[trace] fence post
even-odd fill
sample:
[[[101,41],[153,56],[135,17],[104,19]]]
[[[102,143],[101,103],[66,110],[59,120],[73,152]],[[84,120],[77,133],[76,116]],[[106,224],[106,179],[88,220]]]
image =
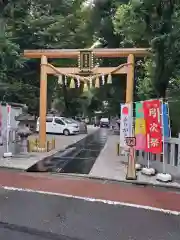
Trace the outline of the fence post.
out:
[[[55,138],[53,138],[52,141],[52,148],[55,149]]]
[[[31,152],[31,147],[30,146],[31,144],[29,138],[27,141],[27,152]]]
[[[47,152],[51,151],[50,150],[50,141],[48,139],[47,144]]]
[[[120,144],[118,142],[116,146],[116,151],[118,157],[120,154]]]

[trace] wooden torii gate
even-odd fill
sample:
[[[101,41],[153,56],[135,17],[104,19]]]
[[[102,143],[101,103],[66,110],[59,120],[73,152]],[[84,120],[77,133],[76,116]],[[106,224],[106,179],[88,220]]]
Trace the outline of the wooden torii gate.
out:
[[[92,66],[88,66],[91,75],[100,74],[106,74],[110,73],[115,74],[127,74],[126,95],[126,103],[130,103],[133,102],[134,79],[135,57],[143,57],[149,54],[149,50],[145,48],[127,48],[120,49],[122,48],[112,49],[102,49],[99,48],[95,49],[58,49],[48,50],[44,49],[40,50],[24,50],[24,57],[29,58],[41,58],[40,85],[40,127],[39,134],[40,148],[45,149],[46,143],[46,124],[47,102],[47,78],[48,74],[59,75],[57,74],[63,73],[64,75],[73,74],[88,74],[88,72],[84,72],[79,68],[65,67],[67,68],[55,67],[48,63],[48,59],[63,58],[72,59],[80,57],[80,53],[84,51],[84,55],[90,53],[89,57],[102,58],[127,58],[127,63],[123,64],[118,67],[101,67],[95,68]]]

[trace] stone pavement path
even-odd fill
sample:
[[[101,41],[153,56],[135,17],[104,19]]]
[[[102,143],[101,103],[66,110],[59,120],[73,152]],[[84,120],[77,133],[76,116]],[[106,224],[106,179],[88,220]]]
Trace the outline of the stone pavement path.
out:
[[[23,155],[23,154],[16,155],[11,158],[5,158],[1,157],[0,162],[0,167],[12,168],[22,170],[26,170],[33,165],[39,161],[54,154],[58,151],[65,149],[68,146],[86,137],[88,135],[86,134],[80,134],[71,136],[55,135],[47,134],[47,138],[52,139],[52,137],[55,137],[56,141],[56,145],[55,149],[49,152],[43,153],[37,153],[33,152],[28,154]],[[92,126],[88,126],[88,134],[90,134],[97,130],[97,129]],[[29,138],[34,138],[39,135],[34,135]]]
[[[123,156],[117,156],[116,149],[117,143],[119,139],[119,136],[115,135],[110,135],[107,140],[106,144],[104,148],[101,152],[95,163],[92,168],[89,174],[92,177],[103,178],[120,181],[126,181],[127,165],[128,158]],[[133,182],[149,183],[147,184],[159,185],[160,183],[161,182],[156,181],[156,177],[155,176],[151,176],[151,177],[143,175],[142,175],[141,172],[137,173],[138,179]],[[180,188],[180,183],[179,183],[175,181],[171,183],[161,183],[163,185],[168,186],[172,186]]]

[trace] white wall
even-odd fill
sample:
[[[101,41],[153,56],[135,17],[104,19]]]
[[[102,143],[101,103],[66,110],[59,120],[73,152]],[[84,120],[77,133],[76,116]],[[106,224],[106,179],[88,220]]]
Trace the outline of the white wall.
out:
[[[20,107],[13,107],[12,105],[11,110],[11,128],[16,128],[18,124],[17,120],[16,122],[15,120],[15,116],[17,116],[22,113],[22,108]],[[7,108],[6,106],[2,106],[1,104],[2,114],[2,130],[6,129],[7,115]]]
[[[0,143],[4,145],[2,146],[0,146],[0,159],[3,155],[3,154],[6,150],[6,142],[7,118],[8,114],[7,110],[7,106],[1,105],[0,103],[0,106],[2,114],[2,130],[1,132],[2,136],[0,138]],[[15,121],[15,117],[22,113],[22,109],[21,107],[17,107],[11,106],[10,123],[11,130],[16,129],[19,122]],[[15,131],[13,131],[9,134],[10,138],[9,140],[10,142],[10,146],[9,144],[10,150],[13,154],[18,151],[16,151],[16,143],[14,142],[15,138]]]

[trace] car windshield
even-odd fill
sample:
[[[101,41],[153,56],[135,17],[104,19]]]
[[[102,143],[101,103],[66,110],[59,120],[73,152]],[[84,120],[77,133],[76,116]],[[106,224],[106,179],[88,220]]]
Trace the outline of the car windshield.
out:
[[[73,119],[69,118],[68,120],[72,121],[73,123],[77,123],[77,121]]]
[[[107,118],[101,118],[101,121],[109,121],[109,119]]]
[[[71,119],[66,118],[62,118],[62,119],[65,123],[70,124],[74,123],[76,122]]]

